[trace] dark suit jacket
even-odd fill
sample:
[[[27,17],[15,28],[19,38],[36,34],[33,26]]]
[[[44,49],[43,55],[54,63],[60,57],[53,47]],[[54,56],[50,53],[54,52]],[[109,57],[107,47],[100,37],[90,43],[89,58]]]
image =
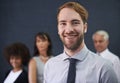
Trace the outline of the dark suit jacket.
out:
[[[14,83],[28,83],[28,75],[27,71],[23,70],[22,72],[15,81]],[[12,70],[9,70],[5,77],[5,80],[6,78],[10,72]]]

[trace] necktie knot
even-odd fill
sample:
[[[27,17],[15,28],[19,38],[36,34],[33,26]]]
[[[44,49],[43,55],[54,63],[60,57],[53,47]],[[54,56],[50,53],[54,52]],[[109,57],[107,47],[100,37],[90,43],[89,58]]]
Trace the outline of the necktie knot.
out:
[[[70,63],[76,63],[77,59],[71,58],[69,58]]]

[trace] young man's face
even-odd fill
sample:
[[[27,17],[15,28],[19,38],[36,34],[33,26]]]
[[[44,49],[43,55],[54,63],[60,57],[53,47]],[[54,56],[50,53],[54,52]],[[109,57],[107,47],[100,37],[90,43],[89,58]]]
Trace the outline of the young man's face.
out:
[[[58,33],[63,43],[66,48],[72,50],[76,50],[78,47],[79,49],[79,47],[83,41],[84,37],[84,33],[87,28],[87,24],[86,23],[84,24],[82,20],[80,15],[75,11],[73,9],[67,8],[63,8],[60,12],[58,16]]]

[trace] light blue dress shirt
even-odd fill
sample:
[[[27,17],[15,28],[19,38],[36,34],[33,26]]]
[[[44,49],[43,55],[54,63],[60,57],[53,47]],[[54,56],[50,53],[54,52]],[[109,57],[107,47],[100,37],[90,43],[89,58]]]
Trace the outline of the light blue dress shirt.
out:
[[[109,60],[112,64],[114,70],[117,76],[118,79],[118,81],[120,83],[120,61],[118,56],[109,51],[109,49],[106,49],[103,52],[99,53],[99,55],[105,59]],[[97,53],[98,54],[98,53]]]
[[[80,60],[78,62],[77,60],[76,69],[76,78],[75,83],[118,83],[118,81],[115,73],[112,67],[111,66],[112,64],[106,60],[105,60],[92,52],[90,50],[89,51],[85,45],[84,47],[81,51],[77,53],[74,56],[70,57],[73,58]],[[67,81],[67,77],[68,73],[69,63],[68,58],[71,58],[66,54],[64,51],[63,53],[53,58],[52,58],[46,63],[44,73],[44,83],[66,83]]]

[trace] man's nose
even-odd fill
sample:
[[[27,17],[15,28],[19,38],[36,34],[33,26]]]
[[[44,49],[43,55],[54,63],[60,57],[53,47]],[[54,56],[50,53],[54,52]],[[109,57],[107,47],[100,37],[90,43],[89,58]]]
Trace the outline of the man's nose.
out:
[[[99,45],[100,43],[101,42],[96,42],[96,45]]]
[[[73,31],[74,29],[71,24],[67,24],[66,29],[66,33],[69,33]]]

